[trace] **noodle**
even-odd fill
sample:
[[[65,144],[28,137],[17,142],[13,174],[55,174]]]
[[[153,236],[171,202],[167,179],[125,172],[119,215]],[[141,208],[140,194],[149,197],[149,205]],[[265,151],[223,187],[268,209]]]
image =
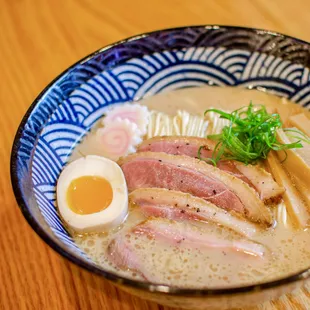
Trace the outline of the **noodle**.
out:
[[[178,110],[176,115],[174,117],[157,111],[151,111],[149,119],[149,123],[148,127],[147,138],[151,138],[155,136],[169,136],[178,135],[204,137],[206,137],[206,133],[208,128],[209,121],[205,121],[203,117],[198,116],[194,116],[185,111]]]

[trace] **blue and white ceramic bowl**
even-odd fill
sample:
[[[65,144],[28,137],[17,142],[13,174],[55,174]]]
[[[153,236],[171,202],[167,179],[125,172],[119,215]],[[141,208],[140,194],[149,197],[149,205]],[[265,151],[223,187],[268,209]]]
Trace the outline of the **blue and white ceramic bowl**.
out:
[[[204,85],[245,87],[246,88],[261,88],[287,98],[305,107],[310,107],[310,45],[305,42],[279,34],[263,30],[222,26],[195,26],[158,31],[133,37],[101,49],[83,59],[61,74],[44,89],[31,106],[19,126],[12,149],[11,166],[12,185],[19,205],[27,221],[43,240],[59,253],[71,261],[88,270],[100,275],[133,293],[168,305],[202,309],[208,307],[215,307],[222,309],[233,306],[238,307],[276,297],[283,293],[303,284],[309,275],[309,270],[277,281],[248,287],[216,290],[187,290],[159,285],[153,285],[123,278],[100,268],[93,262],[76,245],[64,227],[55,207],[55,189],[57,178],[76,144],[88,133],[92,125],[101,117],[103,109],[108,105],[135,100],[161,92],[187,87],[196,87]]]

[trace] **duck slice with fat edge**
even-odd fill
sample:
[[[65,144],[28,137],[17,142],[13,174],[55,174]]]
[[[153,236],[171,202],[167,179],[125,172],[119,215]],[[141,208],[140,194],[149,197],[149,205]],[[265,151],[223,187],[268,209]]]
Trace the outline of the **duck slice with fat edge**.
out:
[[[124,173],[129,191],[132,191],[138,188],[152,187],[163,188],[185,192],[212,202],[217,206],[230,211],[233,210],[253,221],[268,225],[272,225],[272,218],[268,209],[259,198],[256,192],[244,182],[238,178],[215,167],[199,160],[185,156],[172,155],[163,153],[147,152],[142,152],[133,154],[121,159],[119,163]]]
[[[232,211],[230,212],[220,208],[209,202],[186,193],[164,189],[156,188],[141,188],[133,191],[129,196],[130,202],[138,206],[143,214],[149,217],[153,216],[176,220],[190,220],[206,222],[212,222],[223,226],[248,237],[255,235],[258,229],[255,224],[249,222],[237,213]]]
[[[181,245],[188,247],[200,249],[201,248],[217,248],[223,250],[238,252],[249,255],[262,258],[267,252],[266,248],[263,245],[247,239],[239,238],[235,238],[229,239],[214,233],[212,234],[187,223],[178,222],[165,219],[151,218],[133,228],[133,233],[138,234],[147,235],[153,238],[165,241],[172,245],[180,246]]]
[[[257,165],[245,165],[239,162],[231,160],[222,160],[217,163],[217,167],[222,170],[232,174],[245,182],[255,189],[260,194],[260,198],[266,202],[277,202],[281,197],[285,190],[285,189],[277,184],[273,179],[272,175]],[[208,159],[212,158],[213,153],[216,143],[212,140],[204,138],[195,137],[173,136],[162,136],[160,137],[156,137],[143,141],[138,148],[138,152],[145,152],[149,151],[154,152],[163,152],[175,155],[184,155],[197,158],[199,147],[204,146],[201,150],[201,158]]]

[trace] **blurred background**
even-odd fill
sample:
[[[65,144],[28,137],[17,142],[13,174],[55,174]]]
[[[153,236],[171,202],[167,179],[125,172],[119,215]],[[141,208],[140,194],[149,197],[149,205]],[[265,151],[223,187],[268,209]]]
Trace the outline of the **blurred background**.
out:
[[[11,189],[9,174],[9,162],[11,145],[19,122],[29,106],[41,90],[54,78],[66,68],[81,58],[99,48],[129,36],[162,28],[199,24],[237,25],[269,29],[310,41],[310,0],[134,0],[49,0],[0,0],[0,103],[1,107],[0,120],[1,135],[0,140],[0,223],[1,230],[0,248],[4,255],[0,255],[0,309],[155,309],[169,309],[145,302],[119,291],[108,283],[70,264],[47,247],[31,229],[23,218],[17,206]]]

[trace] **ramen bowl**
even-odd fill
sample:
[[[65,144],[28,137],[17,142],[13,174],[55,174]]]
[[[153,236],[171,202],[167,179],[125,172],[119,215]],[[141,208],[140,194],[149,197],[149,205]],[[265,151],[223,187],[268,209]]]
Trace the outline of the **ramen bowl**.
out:
[[[269,282],[250,286],[210,289],[181,289],[177,287],[147,283],[122,277],[115,273],[102,269],[77,246],[64,226],[55,206],[57,179],[62,169],[67,162],[73,149],[90,130],[93,125],[102,115],[105,108],[110,105],[137,100],[160,93],[188,87],[197,87],[205,85],[238,87],[262,90],[290,100],[305,107],[310,107],[310,45],[300,40],[280,34],[264,30],[224,26],[208,25],[162,30],[136,36],[105,47],[82,59],[62,73],[46,87],[29,108],[17,131],[11,154],[11,179],[17,202],[25,218],[36,233],[54,250],[75,264],[110,281],[122,289],[139,296],[166,305],[188,309],[222,309],[252,305],[277,297],[304,285],[309,277],[310,269]]]

